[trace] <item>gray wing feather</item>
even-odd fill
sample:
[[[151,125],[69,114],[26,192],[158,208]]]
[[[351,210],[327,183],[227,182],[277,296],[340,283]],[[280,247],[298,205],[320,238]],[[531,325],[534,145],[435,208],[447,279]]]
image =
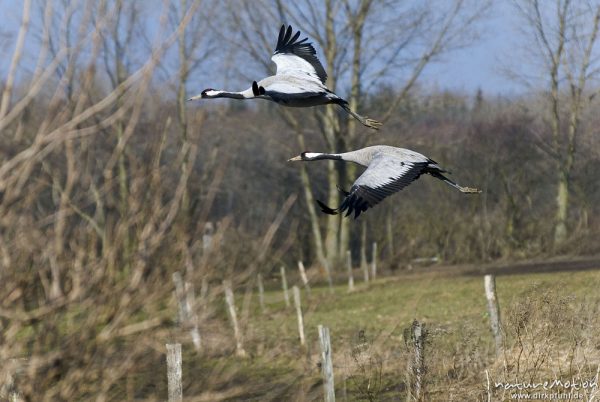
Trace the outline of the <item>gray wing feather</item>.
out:
[[[390,195],[402,189],[418,178],[424,171],[429,162],[406,162],[396,158],[392,158],[388,156],[378,156],[373,159],[368,168],[354,183],[349,193],[340,206],[340,212],[347,210],[346,216],[350,214],[354,211],[356,217],[369,208],[374,206]]]

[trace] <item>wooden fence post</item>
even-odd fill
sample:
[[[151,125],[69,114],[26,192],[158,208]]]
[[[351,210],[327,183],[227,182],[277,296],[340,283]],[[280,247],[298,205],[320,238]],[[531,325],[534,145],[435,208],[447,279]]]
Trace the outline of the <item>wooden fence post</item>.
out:
[[[206,222],[204,226],[204,232],[202,237],[202,241],[203,249],[204,253],[207,253],[210,249],[212,245],[213,239],[215,232],[215,228],[212,222]]]
[[[259,304],[261,309],[261,313],[264,314],[265,313],[264,294],[264,288],[263,283],[262,274],[258,273],[257,278],[259,294]]]
[[[290,304],[289,295],[287,282],[285,268],[284,266],[281,266],[280,269],[282,284],[283,291],[286,307],[290,307]]]
[[[424,357],[424,345],[426,336],[426,332],[420,322],[415,319],[411,327],[411,338],[414,349],[413,359],[410,363],[409,374],[409,391],[407,394],[407,401],[420,401],[424,400],[423,383],[423,376],[425,372]]]
[[[377,242],[373,242],[372,247],[372,251],[371,272],[371,279],[374,280],[376,279],[377,271]]]
[[[182,367],[181,344],[176,343],[174,344],[166,344],[167,352],[167,368],[168,390],[168,402],[182,402]]]
[[[321,350],[321,367],[323,379],[324,391],[324,402],[335,402],[334,378],[332,359],[332,354],[329,330],[328,328],[318,324],[319,341]]]
[[[348,289],[350,292],[354,290],[354,281],[352,269],[352,265],[351,252],[349,249],[346,253],[347,266],[348,278]]]
[[[297,286],[293,286],[292,290],[293,290],[294,303],[295,305],[297,315],[298,327],[301,346],[305,346],[305,335],[304,330],[303,315],[301,305],[300,291]]]
[[[242,338],[238,323],[233,292],[231,282],[226,279],[223,283],[225,294],[226,303],[228,307],[229,314],[231,319],[234,331],[234,335],[236,343],[236,355],[241,357],[245,357],[246,353],[243,347],[242,342]]]
[[[0,399],[3,398],[10,402],[23,402],[24,400],[22,395],[16,387],[17,377],[26,369],[27,359],[21,358],[12,358],[4,362],[5,366],[2,368],[7,370],[5,372],[5,377],[0,385]]]
[[[200,294],[200,299],[203,304],[208,296],[208,279],[205,275],[202,279]]]
[[[306,273],[305,268],[302,261],[298,261],[298,266],[301,278],[304,285],[306,289],[308,294],[310,295],[311,291]]]
[[[189,307],[191,307],[187,305],[183,280],[180,272],[177,271],[172,274],[172,278],[175,286],[175,290],[179,309],[179,313],[178,320],[181,325],[185,322],[188,315]]]
[[[199,332],[198,323],[198,319],[195,308],[195,294],[193,284],[185,281],[184,286],[186,293],[186,302],[189,307],[189,311],[190,335],[196,351],[201,351],[201,337]]]
[[[202,278],[200,294],[200,300],[201,308],[205,311],[207,310],[208,302],[208,285],[209,287],[207,275]]]
[[[495,275],[484,275],[484,285],[490,318],[491,327],[495,342],[496,354],[498,357],[501,353],[503,344],[503,338],[501,330],[501,326],[499,305],[497,297],[495,279]]]
[[[182,327],[186,327],[190,328],[190,335],[196,351],[200,351],[201,347],[201,338],[198,327],[198,319],[194,308],[195,300],[195,292],[192,284],[188,282],[184,282],[180,273],[177,270],[172,276],[175,286],[175,290],[179,307],[179,323]]]

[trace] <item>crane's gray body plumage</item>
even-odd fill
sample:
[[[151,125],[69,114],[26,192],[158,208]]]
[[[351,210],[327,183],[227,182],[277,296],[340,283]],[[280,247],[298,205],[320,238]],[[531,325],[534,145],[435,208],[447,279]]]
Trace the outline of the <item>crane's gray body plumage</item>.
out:
[[[335,103],[346,102],[328,89],[323,83],[310,77],[303,78],[293,75],[276,75],[268,77],[257,82],[259,88],[264,88],[265,94],[260,96],[285,106],[292,107],[309,107]]]
[[[277,65],[276,74],[254,82],[251,88],[238,92],[207,89],[200,94],[189,99],[190,100],[201,98],[263,99],[272,101],[281,105],[291,107],[309,107],[330,104],[337,104],[368,128],[379,129],[381,123],[357,114],[349,108],[348,102],[331,91],[325,85],[327,77],[325,70],[316,55],[316,51],[311,43],[307,42],[308,38],[299,40],[300,30],[293,35],[292,26],[282,26],[280,30],[277,44],[271,60]]]
[[[367,167],[363,173],[354,183],[349,192],[341,190],[346,196],[339,208],[333,209],[318,201],[324,213],[335,214],[347,211],[346,216],[354,212],[355,218],[368,209],[373,207],[390,195],[405,187],[425,173],[432,175],[464,193],[479,193],[479,190],[460,186],[443,175],[448,172],[443,169],[433,160],[417,152],[407,149],[383,145],[368,147],[354,151],[336,154],[304,152],[301,156],[290,159],[308,161],[326,159],[349,161]]]

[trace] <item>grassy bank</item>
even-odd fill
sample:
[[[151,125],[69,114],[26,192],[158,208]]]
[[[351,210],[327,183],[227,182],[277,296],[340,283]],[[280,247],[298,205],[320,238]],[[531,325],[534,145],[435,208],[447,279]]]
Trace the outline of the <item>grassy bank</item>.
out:
[[[597,340],[594,335],[598,329],[597,313],[600,297],[596,290],[600,284],[600,271],[565,273],[510,275],[497,277],[497,287],[506,338],[506,350],[500,358],[495,358],[481,277],[443,274],[414,274],[382,279],[368,285],[359,283],[355,291],[350,294],[345,286],[336,286],[332,295],[325,287],[302,293],[307,346],[300,347],[297,323],[293,306],[287,309],[277,283],[268,283],[265,296],[266,314],[261,314],[255,294],[243,325],[248,359],[231,358],[234,347],[233,336],[227,335],[227,325],[220,326],[218,336],[207,335],[207,356],[189,354],[184,375],[188,395],[198,395],[199,400],[216,398],[263,400],[290,397],[300,400],[320,400],[321,394],[317,324],[330,327],[337,395],[352,400],[405,400],[407,367],[412,353],[408,330],[414,318],[423,323],[428,333],[425,349],[427,400],[486,400],[486,369],[493,380],[550,380],[566,375],[585,377],[595,373],[598,366]],[[211,392],[197,387],[200,376],[209,372],[213,382],[201,381]],[[494,398],[509,398],[508,394],[492,389]],[[226,324],[225,309],[216,316]],[[206,360],[214,363],[210,370],[205,369]],[[237,305],[244,304],[241,295]]]

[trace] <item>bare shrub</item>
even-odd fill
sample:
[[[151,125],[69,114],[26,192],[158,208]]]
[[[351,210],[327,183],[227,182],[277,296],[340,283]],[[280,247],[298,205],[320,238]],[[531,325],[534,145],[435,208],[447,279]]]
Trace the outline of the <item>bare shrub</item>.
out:
[[[554,291],[547,291],[540,287],[534,287],[515,299],[505,316],[506,349],[490,372],[493,382],[507,384],[511,383],[542,384],[546,381],[559,380],[565,382],[581,382],[593,380],[596,376],[600,355],[592,334],[598,333],[600,324],[594,311],[590,311],[590,305],[567,295]],[[504,395],[507,389],[500,386],[493,388],[494,395]],[[540,391],[539,387],[523,391],[531,393]],[[588,394],[596,390],[588,388],[580,391]],[[565,390],[558,387],[559,392]]]

